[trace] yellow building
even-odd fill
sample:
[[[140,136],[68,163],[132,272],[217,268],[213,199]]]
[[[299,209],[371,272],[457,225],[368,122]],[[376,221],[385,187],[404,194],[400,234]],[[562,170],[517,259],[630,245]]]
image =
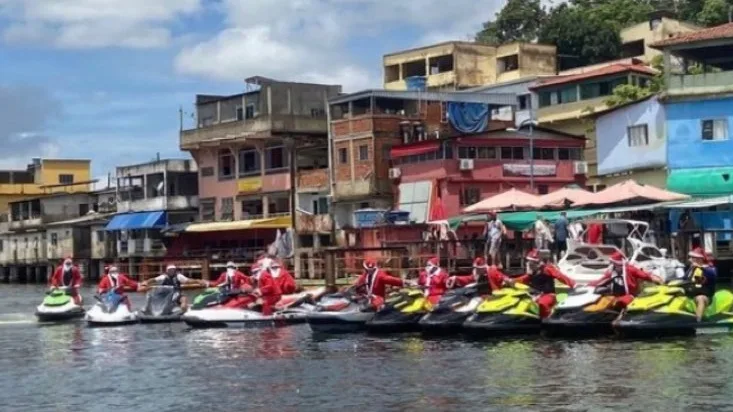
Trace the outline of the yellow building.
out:
[[[512,43],[499,46],[492,46],[469,42],[452,41],[388,54],[383,57],[384,81],[384,88],[390,90],[404,90],[408,88],[406,79],[413,77],[425,77],[427,89],[436,90],[456,90],[510,81],[530,76],[545,75],[556,75],[556,46],[550,45],[523,43]]]
[[[652,59],[657,56],[661,56],[662,52],[649,47],[650,44],[673,37],[679,34],[700,30],[701,27],[672,18],[673,14],[667,12],[662,11],[651,13],[648,21],[625,28],[619,33],[623,44],[622,53],[624,57],[635,57],[643,60],[647,63],[651,63]]]
[[[46,194],[64,192],[73,193],[90,191],[92,185],[90,160],[65,159],[43,159],[35,158],[26,170],[0,170],[0,215],[6,214],[8,210],[8,203],[32,197],[37,197]]]
[[[542,127],[576,135],[585,135],[587,140],[584,152],[584,160],[587,164],[587,186],[593,188],[603,184],[598,177],[597,166],[596,142],[592,114],[608,109],[605,102],[616,86],[623,84],[631,84],[643,86],[655,75],[656,71],[644,65],[634,64],[616,63],[590,70],[572,74],[558,76],[541,81],[533,90],[538,95],[539,107],[536,113],[537,120]]]

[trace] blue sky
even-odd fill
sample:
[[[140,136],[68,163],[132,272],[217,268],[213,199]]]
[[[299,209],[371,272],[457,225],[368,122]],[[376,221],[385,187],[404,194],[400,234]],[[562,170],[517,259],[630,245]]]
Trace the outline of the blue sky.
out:
[[[384,53],[450,39],[465,40],[502,5],[504,1],[458,0],[403,0],[399,2],[381,0],[0,0],[0,107],[8,107],[0,112],[0,167],[23,167],[32,157],[47,156],[92,158],[95,176],[102,176],[120,165],[151,160],[159,151],[162,157],[185,157],[178,149],[178,106],[191,113],[195,93],[234,94],[242,90],[245,77],[259,75],[280,79],[342,84],[347,92],[381,85],[381,57]]]

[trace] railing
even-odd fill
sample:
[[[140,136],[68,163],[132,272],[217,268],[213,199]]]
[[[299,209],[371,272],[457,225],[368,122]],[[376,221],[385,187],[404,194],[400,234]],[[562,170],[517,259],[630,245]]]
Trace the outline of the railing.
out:
[[[733,91],[733,71],[725,71],[721,72],[715,72],[698,74],[676,75],[670,75],[668,89],[669,95],[680,94],[702,94],[728,92]]]

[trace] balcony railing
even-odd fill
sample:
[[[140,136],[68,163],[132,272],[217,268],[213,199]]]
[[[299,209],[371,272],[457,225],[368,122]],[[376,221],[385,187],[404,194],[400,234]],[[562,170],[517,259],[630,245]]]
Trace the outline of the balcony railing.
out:
[[[328,189],[329,181],[328,169],[315,169],[313,170],[304,170],[298,172],[297,181],[297,187],[298,191],[303,192],[323,191]]]
[[[298,213],[297,218],[297,229],[298,233],[307,234],[311,234],[315,233],[326,234],[331,232],[333,225],[333,221],[331,215],[317,215],[301,213]]]
[[[392,182],[387,179],[381,179],[372,178],[368,179],[351,181],[336,181],[334,197],[341,200],[363,198],[378,195],[387,195],[392,193]]]
[[[733,71],[718,72],[697,74],[677,75],[670,75],[668,89],[668,95],[688,95],[709,94],[733,92]]]
[[[117,211],[121,213],[132,211],[145,211],[168,210],[180,210],[197,209],[199,204],[197,196],[162,196],[145,199],[119,202],[117,206]]]

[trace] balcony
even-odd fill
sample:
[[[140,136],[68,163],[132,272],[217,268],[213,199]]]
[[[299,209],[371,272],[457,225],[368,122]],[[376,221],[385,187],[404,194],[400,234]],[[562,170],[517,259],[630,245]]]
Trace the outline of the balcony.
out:
[[[248,137],[266,137],[272,134],[283,133],[327,133],[326,119],[313,118],[309,116],[277,115],[262,115],[255,118],[238,121],[232,121],[194,129],[182,131],[180,135],[180,148],[183,150],[196,149],[201,143]]]
[[[418,114],[412,116],[404,115],[382,114],[364,114],[346,119],[336,120],[332,122],[332,133],[335,138],[362,134],[367,135],[376,132],[382,132],[400,134],[400,123],[405,120],[416,121],[422,120]]]
[[[328,169],[316,169],[312,170],[304,170],[298,172],[297,181],[297,185],[296,185],[298,192],[318,192],[327,191],[329,188],[329,173]]]
[[[117,204],[117,209],[119,213],[144,211],[173,210],[184,210],[197,209],[199,204],[197,196],[162,196],[150,198],[128,201],[122,201]]]
[[[317,215],[302,213],[297,213],[297,232],[300,234],[312,234],[316,233],[321,234],[326,234],[331,232],[333,225],[333,221],[331,215]]]
[[[351,181],[337,181],[335,187],[334,200],[346,200],[359,199],[377,196],[392,196],[392,181],[385,179],[378,179],[372,178],[368,179]]]
[[[670,75],[667,95],[671,97],[680,96],[715,94],[729,93],[733,92],[733,71],[723,71],[719,72],[714,72],[698,74],[676,75]]]
[[[12,231],[17,231],[31,228],[35,228],[42,225],[43,221],[42,217],[39,216],[35,217],[33,216],[29,218],[22,220],[15,220],[8,223],[8,229]]]

